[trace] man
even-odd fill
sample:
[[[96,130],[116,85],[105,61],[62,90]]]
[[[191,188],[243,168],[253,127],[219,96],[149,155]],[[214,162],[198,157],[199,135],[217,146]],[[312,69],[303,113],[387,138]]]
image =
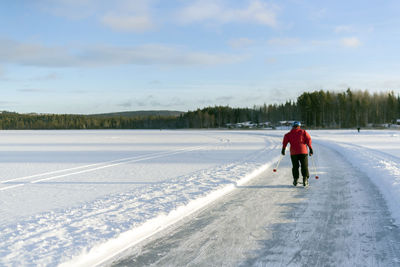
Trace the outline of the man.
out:
[[[299,162],[301,166],[301,172],[303,179],[303,185],[306,186],[308,185],[309,172],[308,169],[308,155],[307,145],[309,149],[309,155],[312,156],[313,154],[312,143],[310,135],[304,130],[300,128],[301,123],[297,121],[293,123],[291,131],[286,134],[285,135],[283,140],[282,155],[285,155],[285,150],[288,143],[290,143],[290,150],[292,165],[292,173],[294,181],[292,182],[295,187],[299,178]]]

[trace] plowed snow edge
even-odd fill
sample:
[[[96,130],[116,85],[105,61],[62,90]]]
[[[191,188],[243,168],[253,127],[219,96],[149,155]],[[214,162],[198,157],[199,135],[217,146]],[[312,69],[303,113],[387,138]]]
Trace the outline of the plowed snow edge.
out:
[[[112,239],[85,252],[69,261],[61,264],[60,267],[75,266],[98,266],[108,261],[117,255],[157,233],[165,229],[213,202],[232,191],[238,186],[245,184],[260,174],[271,166],[273,162],[277,161],[278,157],[272,158],[272,160],[256,169],[254,171],[237,181],[236,184],[232,183],[220,189],[214,191],[203,197],[201,197],[190,202],[186,205],[178,208],[172,211],[167,215],[161,215],[148,221],[142,225],[133,229],[120,234],[117,238]]]

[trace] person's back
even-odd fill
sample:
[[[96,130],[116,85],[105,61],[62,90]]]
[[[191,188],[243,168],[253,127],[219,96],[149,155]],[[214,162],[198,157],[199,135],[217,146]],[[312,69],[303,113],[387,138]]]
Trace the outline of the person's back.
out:
[[[309,134],[304,130],[298,127],[294,127],[291,131],[284,135],[283,145],[285,148],[289,142],[290,144],[290,154],[293,155],[304,154],[308,154],[307,146],[311,148],[311,138]]]
[[[288,143],[290,143],[290,150],[292,165],[293,165],[292,172],[294,180],[293,184],[296,187],[299,176],[299,168],[301,164],[301,171],[303,178],[303,185],[306,186],[308,185],[309,172],[308,171],[308,151],[307,147],[308,145],[310,157],[313,153],[310,135],[304,130],[300,128],[301,124],[300,122],[294,122],[292,130],[286,134],[285,134],[282,145],[282,155],[285,155],[285,150]]]

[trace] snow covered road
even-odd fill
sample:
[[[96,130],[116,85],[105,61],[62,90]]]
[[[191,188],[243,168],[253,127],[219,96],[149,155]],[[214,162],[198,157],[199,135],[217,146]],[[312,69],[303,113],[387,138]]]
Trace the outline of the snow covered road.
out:
[[[269,169],[246,185],[237,187],[237,190],[200,212],[152,238],[146,242],[133,248],[111,264],[115,266],[400,266],[400,229],[395,223],[382,194],[366,175],[362,173],[343,158],[340,154],[329,148],[319,145],[317,158],[321,179],[311,180],[309,188],[291,187],[290,163],[288,157],[281,164],[280,170],[275,174]]]

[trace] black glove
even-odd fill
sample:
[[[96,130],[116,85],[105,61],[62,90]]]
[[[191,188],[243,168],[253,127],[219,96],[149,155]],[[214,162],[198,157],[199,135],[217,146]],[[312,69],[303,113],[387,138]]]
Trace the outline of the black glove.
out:
[[[281,154],[284,155],[285,155],[285,148],[282,148]]]
[[[311,148],[309,148],[309,155],[312,156],[313,154],[313,149]]]

